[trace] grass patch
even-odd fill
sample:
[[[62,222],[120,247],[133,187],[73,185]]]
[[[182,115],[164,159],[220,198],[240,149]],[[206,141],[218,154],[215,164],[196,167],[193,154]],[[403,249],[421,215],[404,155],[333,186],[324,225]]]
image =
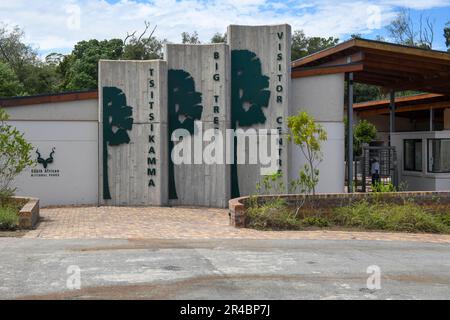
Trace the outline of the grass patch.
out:
[[[3,206],[1,207],[0,208],[0,230],[13,230],[17,229],[19,222],[18,210],[14,207],[10,206]]]
[[[377,201],[373,203],[363,201],[347,206],[325,210],[321,209],[312,209],[302,210],[298,213],[281,199],[277,199],[260,205],[252,205],[247,211],[247,227],[261,230],[300,230],[329,228],[334,229],[356,229],[360,230],[426,233],[450,233],[450,210],[446,207],[423,207],[411,202],[405,202],[405,204],[388,204]]]

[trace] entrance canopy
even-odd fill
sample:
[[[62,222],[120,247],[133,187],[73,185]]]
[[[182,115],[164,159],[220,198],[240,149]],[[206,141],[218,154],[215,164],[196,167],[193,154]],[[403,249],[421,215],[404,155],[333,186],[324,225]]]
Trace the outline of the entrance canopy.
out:
[[[425,93],[426,94],[421,94],[396,98],[395,102],[396,108],[396,114],[414,111],[446,109],[450,109],[450,95],[433,94]],[[390,112],[390,100],[386,99],[387,100],[370,101],[368,102],[358,103],[354,105],[354,110],[357,114],[370,116],[375,115],[388,115]]]
[[[450,95],[450,54],[446,52],[424,49],[364,39],[353,39],[333,47],[292,62],[292,78],[339,73],[353,73],[355,82],[369,84],[387,88],[396,91],[413,90]]]

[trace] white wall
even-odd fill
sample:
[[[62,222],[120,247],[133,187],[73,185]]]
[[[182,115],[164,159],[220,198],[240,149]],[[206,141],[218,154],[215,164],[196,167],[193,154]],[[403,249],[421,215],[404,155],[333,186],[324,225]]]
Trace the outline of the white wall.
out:
[[[327,132],[328,136],[328,140],[322,144],[323,160],[319,167],[320,172],[319,179],[319,183],[316,191],[319,193],[339,193],[344,192],[345,176],[345,135],[343,119],[344,109],[344,74],[329,75],[301,78],[292,80],[292,100],[291,113],[296,114],[300,111],[305,111],[312,115],[318,123],[322,125]],[[299,147],[293,146],[290,151],[290,180],[297,179],[299,170],[304,165],[305,161],[304,157]]]
[[[53,148],[55,148],[54,161],[46,167],[50,171],[59,171],[52,177],[53,172],[44,172],[43,164],[37,164],[32,168],[26,169],[15,181],[16,195],[38,197],[42,206],[55,205],[65,205],[98,204],[98,124],[97,99],[89,100],[59,103],[11,107],[4,108],[10,116],[9,123],[25,134],[25,138],[34,146],[32,157],[37,160],[36,148],[40,153],[42,158],[48,158]]]
[[[392,146],[396,147],[398,161],[399,183],[403,182],[409,191],[445,191],[450,190],[450,174],[446,173],[429,173],[428,168],[427,139],[438,138],[450,138],[450,131],[435,131],[431,132],[410,132],[392,133]],[[403,161],[404,153],[403,148],[405,139],[422,139],[422,172],[405,171],[404,168],[404,159]]]

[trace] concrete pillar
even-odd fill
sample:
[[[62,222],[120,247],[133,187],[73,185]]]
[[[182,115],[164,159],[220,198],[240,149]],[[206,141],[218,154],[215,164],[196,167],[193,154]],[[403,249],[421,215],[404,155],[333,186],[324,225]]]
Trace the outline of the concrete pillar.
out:
[[[224,44],[196,45],[167,44],[165,50],[165,58],[168,62],[169,82],[169,135],[177,129],[185,127],[189,121],[196,120],[196,124],[190,127],[195,129],[190,132],[191,144],[193,152],[192,164],[175,164],[168,170],[171,175],[169,182],[169,195],[170,203],[174,205],[185,205],[223,207],[227,207],[230,196],[230,166],[226,164],[225,153],[226,129],[230,128],[230,54],[228,45]],[[203,157],[207,152],[208,145],[212,147],[211,141],[202,141],[202,131],[204,135],[207,130],[215,130],[222,138],[224,143],[222,147],[218,142],[215,146],[217,152],[222,151],[223,158],[217,157],[214,161],[210,161]],[[178,117],[185,117],[176,105],[181,105],[188,109],[187,121]],[[182,93],[185,97],[179,95],[183,90],[187,91]],[[174,147],[179,143],[174,143]]]
[[[450,108],[446,108],[448,109],[444,109],[444,130],[450,130]]]
[[[291,97],[291,27],[287,24],[270,26],[244,26],[230,25],[227,32],[232,58],[232,127],[245,130],[251,129],[277,129],[282,136],[276,145],[280,159],[272,172],[283,172],[283,180],[286,186],[289,178],[288,157],[288,144],[284,136],[287,132],[287,118],[290,114],[289,110]],[[255,184],[263,179],[262,173],[268,174],[260,169],[267,166],[259,164],[237,165],[237,180],[232,173],[232,197],[248,195],[256,192]],[[245,95],[250,92],[254,92],[254,95]],[[233,92],[236,97],[233,101]],[[250,150],[246,150],[247,155]]]
[[[348,134],[348,151],[347,160],[348,158],[347,165],[347,172],[348,192],[350,193],[354,192],[353,187],[353,146],[353,102],[354,98],[353,85],[353,73],[348,73],[348,104],[347,108],[348,128],[347,126]]]
[[[395,92],[396,91],[392,90],[390,92],[390,129],[389,146],[391,146],[392,134],[393,133],[396,131],[396,120],[395,113],[396,109],[395,100]]]
[[[99,169],[100,203],[110,205],[164,205],[168,204],[167,157],[167,63],[161,60],[143,61],[110,61],[102,60],[99,64],[99,123]]]

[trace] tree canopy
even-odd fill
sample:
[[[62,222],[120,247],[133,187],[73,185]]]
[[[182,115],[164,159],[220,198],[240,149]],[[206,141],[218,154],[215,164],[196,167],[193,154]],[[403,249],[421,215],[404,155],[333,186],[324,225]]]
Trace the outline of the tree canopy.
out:
[[[159,59],[163,57],[163,47],[167,40],[157,38],[154,34],[157,27],[144,20],[144,28],[127,34],[123,39],[94,39],[79,41],[70,53],[65,55],[55,52],[48,54],[45,58],[39,57],[37,50],[24,42],[24,33],[18,26],[12,27],[0,23],[0,96],[30,95],[79,90],[94,89],[98,88],[98,60],[103,59],[143,60],[154,59]],[[420,16],[419,23],[414,24],[408,11],[402,10],[387,28],[390,39],[397,43],[431,49],[434,37],[433,28],[433,22],[429,17],[425,19]],[[334,37],[308,37],[301,29],[293,32],[292,43],[292,61],[339,44],[339,39]],[[383,94],[380,88],[361,84],[356,84],[355,91],[358,101],[366,101],[382,98]],[[194,31],[181,33],[181,42],[187,44],[197,44],[201,43],[198,32]],[[223,43],[227,41],[227,33],[217,33],[212,36],[210,43]],[[450,21],[443,27],[443,35],[450,52]],[[357,38],[363,35],[354,33],[352,37]]]
[[[332,37],[325,38],[317,37],[307,37],[302,30],[294,31],[292,38],[291,57],[292,60],[296,60],[314,53],[334,46],[339,43],[339,39]]]

